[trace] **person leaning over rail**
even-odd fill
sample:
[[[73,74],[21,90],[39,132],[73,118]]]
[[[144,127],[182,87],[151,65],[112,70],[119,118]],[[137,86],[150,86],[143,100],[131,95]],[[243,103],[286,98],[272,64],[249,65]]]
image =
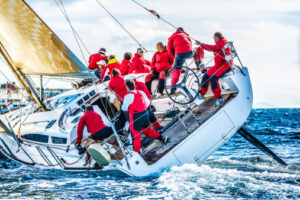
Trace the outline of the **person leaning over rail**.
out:
[[[128,80],[125,82],[128,92],[129,93],[125,96],[123,104],[121,108],[123,112],[129,112],[130,131],[132,132],[133,138],[133,145],[134,151],[139,152],[140,154],[142,144],[141,143],[141,132],[142,130],[143,134],[154,139],[157,139],[164,143],[167,143],[169,137],[165,137],[161,135],[152,128],[150,124],[149,115],[147,109],[147,108],[150,104],[149,100],[143,91],[139,91],[135,89],[135,84],[133,80]]]
[[[221,94],[221,89],[219,85],[218,80],[223,74],[229,70],[230,66],[230,64],[226,61],[225,56],[223,52],[224,47],[228,42],[223,36],[221,32],[216,32],[213,37],[214,40],[216,44],[214,45],[210,45],[202,43],[198,41],[197,42],[196,44],[200,45],[204,50],[211,51],[214,53],[214,59],[215,65],[208,69],[204,74],[201,83],[201,87],[200,92],[201,96],[205,95],[208,89],[209,80],[211,83],[212,91],[214,95],[217,100],[215,104],[215,106],[219,106],[224,103],[224,99]],[[225,54],[233,56],[232,55],[231,48],[229,47],[225,49]],[[233,60],[230,60],[231,64],[232,64]]]
[[[88,106],[87,105],[85,114],[81,117],[78,124],[77,133],[77,137],[75,147],[83,154],[82,150],[81,143],[83,136],[83,131],[86,125],[88,131],[91,135],[91,138],[95,140],[102,140],[108,137],[113,134],[113,130],[111,127],[107,127],[103,122],[102,118],[99,114],[94,111],[92,106]]]

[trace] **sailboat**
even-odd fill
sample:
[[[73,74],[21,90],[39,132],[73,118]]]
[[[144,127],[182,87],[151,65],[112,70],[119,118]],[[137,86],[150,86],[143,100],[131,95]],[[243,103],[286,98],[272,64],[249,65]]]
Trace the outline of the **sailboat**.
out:
[[[234,49],[234,56],[228,59],[228,63],[232,59],[237,60],[238,64],[232,65],[231,70],[219,79],[225,101],[221,106],[215,107],[215,99],[210,89],[203,99],[198,98],[199,84],[202,74],[185,66],[185,71],[181,76],[178,92],[175,98],[169,95],[152,99],[152,105],[156,108],[160,123],[164,125],[163,135],[169,137],[169,142],[165,144],[155,140],[143,140],[144,145],[142,153],[133,152],[131,137],[127,126],[120,130],[115,130],[115,124],[120,106],[118,101],[107,87],[107,83],[94,83],[78,89],[70,90],[44,101],[39,91],[35,89],[28,76],[34,75],[44,77],[48,76],[86,78],[92,76],[84,65],[23,0],[0,0],[0,52],[5,59],[9,67],[34,102],[21,109],[0,115],[0,152],[14,161],[28,165],[45,168],[53,168],[72,171],[96,170],[100,173],[119,174],[131,176],[148,176],[169,169],[173,166],[189,163],[201,164],[233,136],[238,132],[261,149],[268,152],[247,131],[242,128],[252,108],[253,99],[252,88],[248,69],[243,66],[231,42],[225,47]],[[109,156],[108,162],[104,164],[98,162],[87,153],[79,155],[75,145],[77,134],[77,124],[85,109],[88,105],[92,105],[95,111],[100,114],[105,124],[113,128],[114,134],[103,141],[91,145],[99,145]],[[87,129],[84,133],[85,141],[89,142]],[[166,81],[167,95],[170,81],[167,77]],[[145,75],[141,74],[138,78],[143,81]]]

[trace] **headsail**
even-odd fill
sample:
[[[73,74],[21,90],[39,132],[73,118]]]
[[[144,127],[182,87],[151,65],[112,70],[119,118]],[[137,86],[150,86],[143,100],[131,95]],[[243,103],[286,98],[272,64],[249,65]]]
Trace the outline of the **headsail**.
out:
[[[24,75],[59,75],[68,74],[85,70],[86,68],[82,63],[71,51],[37,15],[23,0],[0,0],[0,41],[5,48],[15,66],[19,68]]]

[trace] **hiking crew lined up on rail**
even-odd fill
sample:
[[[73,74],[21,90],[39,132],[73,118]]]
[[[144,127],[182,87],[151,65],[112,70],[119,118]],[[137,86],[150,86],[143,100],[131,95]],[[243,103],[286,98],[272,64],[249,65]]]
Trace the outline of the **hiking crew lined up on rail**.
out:
[[[114,55],[106,56],[106,49],[102,48],[96,53],[90,56],[88,68],[94,72],[99,82],[110,80],[108,86],[109,90],[113,91],[121,104],[121,109],[118,121],[118,128],[122,129],[129,118],[129,128],[133,137],[133,147],[136,152],[140,152],[141,148],[141,131],[146,135],[154,139],[158,139],[165,143],[168,139],[159,134],[157,131],[163,128],[158,121],[154,114],[150,101],[152,94],[152,81],[158,79],[157,97],[163,96],[165,80],[168,73],[172,68],[171,81],[171,86],[177,84],[185,61],[189,58],[193,58],[196,64],[197,70],[201,70],[203,76],[199,93],[201,97],[205,95],[208,89],[209,81],[211,84],[212,92],[217,100],[215,105],[218,106],[224,102],[218,80],[225,72],[227,72],[232,64],[232,59],[228,63],[225,58],[226,55],[232,55],[231,48],[223,49],[228,42],[220,32],[216,32],[213,38],[216,44],[210,45],[196,41],[197,47],[194,52],[192,48],[192,42],[188,34],[184,32],[183,28],[179,28],[168,40],[167,48],[161,41],[156,46],[157,50],[154,54],[151,63],[144,58],[144,52],[142,48],[138,48],[133,58],[131,52],[125,52],[121,65]],[[104,125],[101,116],[94,112],[92,107],[88,106],[86,112],[80,120],[78,126],[77,146],[80,147],[84,127],[87,126],[88,131],[91,133],[91,138],[97,140],[102,140],[114,133],[111,128]],[[204,50],[213,52],[215,64],[207,70],[202,62],[204,55]],[[137,81],[135,74],[146,73],[145,82]],[[176,94],[176,88],[171,88],[171,95]],[[128,111],[129,117],[125,115]]]

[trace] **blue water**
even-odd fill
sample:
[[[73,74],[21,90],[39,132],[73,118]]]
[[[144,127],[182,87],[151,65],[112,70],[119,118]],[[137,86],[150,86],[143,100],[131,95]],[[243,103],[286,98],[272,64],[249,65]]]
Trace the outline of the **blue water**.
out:
[[[51,199],[61,198],[66,199],[300,199],[300,109],[255,109],[244,126],[253,132],[256,137],[269,147],[288,163],[288,167],[281,166],[249,144],[237,134],[220,149],[216,152],[201,166],[191,164],[172,168],[171,170],[163,173],[158,177],[138,178],[125,178],[106,176],[101,176],[96,173],[67,173],[55,170],[44,170],[20,165],[2,158],[0,162],[0,198],[9,198],[18,199],[22,198]]]

